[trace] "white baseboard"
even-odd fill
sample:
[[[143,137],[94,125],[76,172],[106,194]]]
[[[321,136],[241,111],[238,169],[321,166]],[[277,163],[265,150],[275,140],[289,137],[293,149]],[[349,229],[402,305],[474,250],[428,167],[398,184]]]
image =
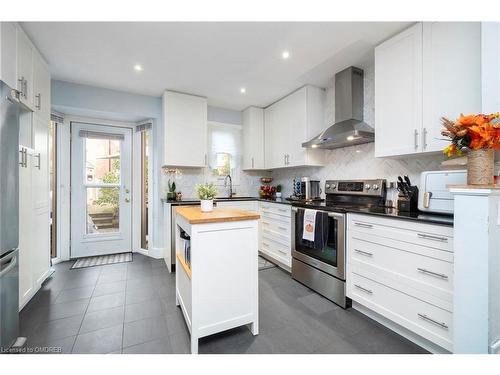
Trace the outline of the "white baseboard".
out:
[[[143,254],[142,255],[150,257],[156,259],[162,259],[163,257],[163,248],[151,248],[147,250],[140,248],[142,249],[136,249],[132,252]]]
[[[359,311],[365,315],[381,324],[402,336],[416,344],[421,347],[434,354],[449,354],[450,352],[443,348],[429,341],[407,329],[392,321],[356,302],[352,300],[352,308]]]

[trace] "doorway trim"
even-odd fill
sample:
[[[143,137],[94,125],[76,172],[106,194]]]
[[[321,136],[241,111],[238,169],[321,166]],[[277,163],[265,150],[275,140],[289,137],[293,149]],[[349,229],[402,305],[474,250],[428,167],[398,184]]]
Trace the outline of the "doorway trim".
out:
[[[132,251],[146,253],[150,256],[149,252],[140,251],[140,226],[139,229],[139,237],[137,237],[136,223],[140,223],[141,206],[140,205],[140,191],[138,200],[135,185],[136,177],[140,175],[140,171],[136,167],[140,162],[138,155],[140,155],[140,149],[137,149],[137,144],[135,140],[135,133],[136,123],[93,118],[89,117],[65,115],[64,120],[57,129],[58,154],[57,157],[57,178],[58,182],[57,191],[57,208],[59,220],[57,234],[57,245],[59,252],[59,257],[61,261],[66,261],[70,259],[71,236],[70,238],[71,228],[70,218],[71,216],[71,159],[67,156],[71,154],[71,123],[76,122],[99,125],[131,128],[133,133],[132,148],[132,227]]]

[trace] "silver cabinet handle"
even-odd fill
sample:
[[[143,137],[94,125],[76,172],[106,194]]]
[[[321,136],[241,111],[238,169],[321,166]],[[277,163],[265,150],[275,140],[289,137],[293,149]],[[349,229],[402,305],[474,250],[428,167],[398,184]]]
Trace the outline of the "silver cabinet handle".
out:
[[[35,96],[36,100],[36,104],[35,107],[39,110],[41,110],[41,93],[40,93]]]
[[[373,228],[373,225],[367,224],[356,222],[355,221],[354,225],[357,226],[365,228]]]
[[[278,253],[279,252],[282,254],[287,255],[288,253],[287,252],[280,249],[278,249]]]
[[[444,237],[436,236],[425,234],[417,233],[417,235],[419,238],[431,240],[443,242],[448,242],[448,238]]]
[[[35,167],[40,170],[41,168],[41,153],[39,153],[33,156],[38,159],[38,163]]]
[[[21,76],[18,80],[18,81],[20,84],[20,90],[19,90],[22,97],[27,98],[27,82],[24,78],[24,76]]]
[[[270,223],[263,221],[262,220],[262,224],[265,225],[270,225]]]
[[[425,208],[429,208],[430,204],[430,200],[432,195],[432,192],[425,192],[424,195],[423,204]]]
[[[426,128],[424,128],[423,131],[423,148],[426,149],[427,147],[427,133],[428,133]]]
[[[206,167],[208,163],[207,162],[207,154],[205,154],[204,157],[204,164]]]
[[[251,160],[252,168],[254,168],[254,157],[252,157]]]
[[[289,210],[280,208],[278,210],[281,212],[286,212]]]
[[[24,153],[25,149],[23,147],[20,151],[19,149],[20,157],[19,165],[22,167],[26,167],[25,166],[24,162],[25,164]]]
[[[429,317],[425,314],[417,313],[418,317],[424,320],[434,324],[441,327],[442,328],[447,330],[449,328],[448,325],[443,322],[440,322],[433,319]]]
[[[287,228],[282,226],[278,226],[278,229],[286,231],[289,229]]]
[[[284,155],[284,165],[286,165],[287,164],[286,155],[285,153]]]
[[[428,270],[423,268],[417,268],[417,271],[430,275],[438,277],[444,279],[448,279],[448,276],[444,274],[438,273],[431,271]]]
[[[266,242],[262,242],[262,245],[267,247],[271,246]]]
[[[291,164],[290,163],[290,160],[289,162],[290,158],[290,156],[291,155],[287,154],[287,165]]]
[[[354,249],[354,251],[360,254],[365,256],[372,257],[373,255],[373,253],[368,252],[357,249]]]
[[[355,287],[364,292],[369,294],[373,294],[373,291],[369,289],[368,289],[356,284],[354,284]]]
[[[418,149],[418,141],[419,133],[417,129],[415,129],[414,132],[414,143],[415,149]]]

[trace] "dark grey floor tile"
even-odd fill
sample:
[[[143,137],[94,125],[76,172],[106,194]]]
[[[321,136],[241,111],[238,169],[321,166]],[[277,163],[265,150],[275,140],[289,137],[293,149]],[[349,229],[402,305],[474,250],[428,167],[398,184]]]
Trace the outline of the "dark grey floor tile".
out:
[[[80,334],[89,332],[118,325],[119,324],[123,324],[124,320],[124,306],[120,306],[110,309],[100,310],[93,312],[87,312],[85,315],[79,332]]]
[[[124,328],[123,347],[127,347],[165,337],[168,335],[168,331],[165,318],[163,315],[158,317],[148,318],[124,324]]]
[[[169,335],[178,333],[189,332],[181,309],[178,307],[169,314],[165,316],[167,326]]]
[[[92,312],[122,306],[125,304],[125,294],[124,292],[118,293],[93,297],[90,300],[88,308],[88,312]]]
[[[168,336],[163,338],[159,339],[140,344],[124,348],[123,347],[122,353],[125,354],[168,354],[172,353],[172,348]]]
[[[132,304],[127,304],[125,307],[125,322],[130,322],[143,319],[152,317],[161,316],[163,313],[162,303],[159,297],[155,299],[149,300],[138,303]]]
[[[87,286],[87,287],[71,289],[65,289],[60,292],[55,302],[56,303],[71,301],[82,299],[87,299],[91,297],[94,289],[94,286]]]
[[[298,298],[298,302],[302,303],[302,304],[314,314],[319,315],[338,309],[339,307],[332,302],[327,299],[316,293],[312,293]]]
[[[150,271],[146,276],[143,276],[130,279],[131,278],[127,279],[127,291],[132,291],[145,288],[154,288],[155,284],[154,279],[151,275]]]
[[[71,301],[54,304],[34,310],[34,313],[40,317],[42,321],[50,321],[54,320],[82,314],[85,312],[89,303],[89,299],[81,299],[76,301]]]
[[[334,336],[333,340],[326,344],[320,346],[313,352],[316,354],[362,354],[365,352],[357,345],[355,345],[350,341],[340,336]]]
[[[246,326],[242,326],[226,331],[205,337],[204,337],[199,340],[199,353],[215,354],[218,353],[222,354],[239,353],[244,353],[253,342],[255,338]]]
[[[125,292],[126,286],[126,281],[124,280],[120,280],[122,281],[118,281],[106,283],[99,283],[96,285],[92,296],[95,297],[104,295],[120,293]]]
[[[58,339],[77,335],[83,319],[83,314],[41,323],[37,328],[35,332],[27,337],[28,341],[34,343],[41,345],[48,342]]]
[[[73,348],[73,353],[88,354],[103,354],[112,352],[121,349],[123,329],[123,325],[121,324],[115,326],[78,335]]]
[[[75,279],[69,279],[64,282],[64,288],[62,289],[71,289],[80,288],[88,286],[95,286],[97,282],[98,277],[91,276],[89,277],[83,277]]]
[[[97,281],[97,284],[101,284],[114,282],[126,280],[127,270],[119,270],[111,272],[106,272],[100,275]]]
[[[157,289],[156,289],[149,287],[142,287],[144,288],[130,290],[126,289],[126,304],[132,304],[141,302],[157,298],[159,297]]]
[[[181,333],[176,333],[169,336],[170,344],[171,342],[172,352],[175,354],[189,354],[191,353],[190,344],[190,337],[188,332],[179,332]]]
[[[313,343],[309,339],[305,338],[303,334],[294,327],[287,326],[283,328],[275,330],[266,335],[262,335],[262,340],[264,340],[269,349],[272,353],[291,354],[305,354],[312,353],[315,348]]]
[[[319,323],[329,328],[345,337],[354,335],[362,330],[371,326],[376,323],[374,321],[355,310],[351,309],[343,310],[345,309],[339,309],[320,315],[316,318]]]

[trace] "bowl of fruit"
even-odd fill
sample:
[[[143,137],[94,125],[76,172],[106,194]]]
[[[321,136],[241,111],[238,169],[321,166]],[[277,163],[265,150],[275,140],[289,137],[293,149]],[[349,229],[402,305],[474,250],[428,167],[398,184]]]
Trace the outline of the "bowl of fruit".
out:
[[[276,187],[274,186],[262,185],[260,188],[259,194],[261,198],[266,199],[268,199],[273,198],[276,192]]]

